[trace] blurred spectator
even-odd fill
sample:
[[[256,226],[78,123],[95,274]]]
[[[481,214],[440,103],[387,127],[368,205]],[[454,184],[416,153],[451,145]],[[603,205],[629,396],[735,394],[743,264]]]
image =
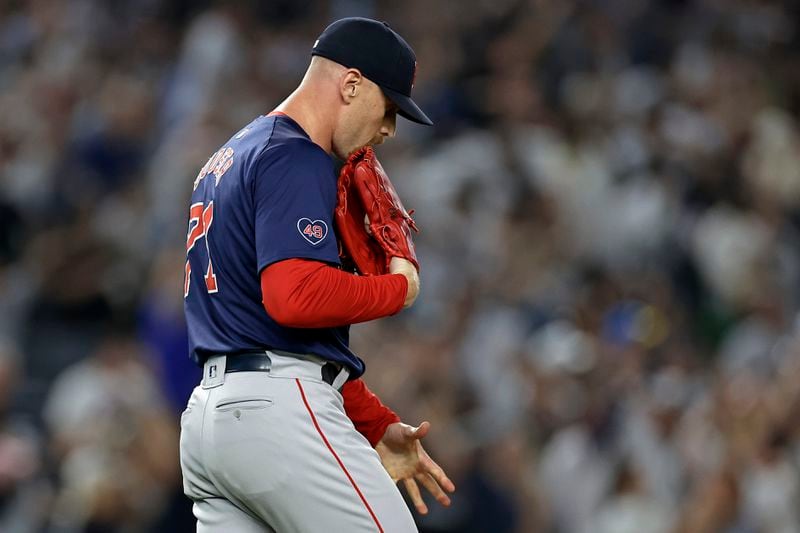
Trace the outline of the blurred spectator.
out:
[[[408,422],[431,421],[430,449],[460,486],[451,507],[418,519],[422,531],[602,531],[785,533],[798,531],[800,478],[800,81],[800,9],[788,0],[682,0],[390,2],[386,1],[162,2],[151,0],[4,3],[0,8],[0,406],[0,531],[190,531],[189,501],[180,495],[176,445],[177,417],[200,372],[188,363],[180,293],[190,183],[209,155],[242,123],[271,109],[302,76],[313,39],[332,18],[360,14],[390,21],[416,48],[420,71],[414,93],[437,125],[425,129],[400,120],[397,138],[381,148],[380,159],[422,229],[416,241],[424,286],[416,306],[396,317],[352,328],[353,347],[367,362],[369,384]]]
[[[173,267],[183,256],[182,250],[163,252],[154,260],[151,271],[149,285],[142,295],[138,313],[138,336],[151,353],[148,359],[152,363],[162,394],[169,403],[170,408],[176,413],[183,411],[194,387],[199,383],[202,373],[200,369],[186,357],[179,357],[187,351],[188,341],[183,311],[182,300],[178,296],[183,288],[182,272]]]
[[[178,466],[176,462],[177,430],[151,375],[141,363],[140,347],[125,333],[117,331],[106,336],[91,356],[66,370],[56,381],[46,403],[44,414],[48,429],[52,437],[53,451],[60,464],[59,475],[61,482],[56,498],[52,526],[57,529],[83,531],[106,530],[115,531],[127,526],[145,530],[158,518],[178,477]]]
[[[665,533],[672,530],[672,516],[667,506],[660,505],[656,499],[648,495],[636,470],[627,464],[622,464],[618,469],[611,498],[602,506],[585,531],[606,533],[648,532],[657,533]]]
[[[11,533],[19,533],[38,530],[44,525],[52,498],[52,489],[45,476],[41,435],[30,421],[14,413],[14,394],[20,377],[15,354],[9,346],[0,344],[0,530]]]

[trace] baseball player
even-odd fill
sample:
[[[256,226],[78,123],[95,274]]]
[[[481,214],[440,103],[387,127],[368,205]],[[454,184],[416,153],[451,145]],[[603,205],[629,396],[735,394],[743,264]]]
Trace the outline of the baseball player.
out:
[[[348,325],[392,315],[413,304],[420,286],[409,228],[414,224],[397,199],[371,148],[394,135],[396,114],[422,124],[432,124],[410,97],[417,65],[411,47],[385,23],[363,18],[348,18],[332,23],[313,45],[310,65],[299,87],[272,112],[257,118],[234,135],[203,166],[193,184],[188,233],[184,292],[191,356],[204,369],[202,382],[194,391],[181,418],[180,457],[186,495],[193,500],[198,532],[417,531],[395,482],[401,481],[419,512],[427,512],[417,482],[423,485],[441,503],[449,506],[453,484],[419,444],[430,427],[426,421],[416,428],[406,425],[363,384],[364,362],[348,348]],[[342,266],[337,232],[350,235],[344,250],[361,276]],[[337,178],[331,155],[347,162]],[[347,226],[354,220],[361,228]]]

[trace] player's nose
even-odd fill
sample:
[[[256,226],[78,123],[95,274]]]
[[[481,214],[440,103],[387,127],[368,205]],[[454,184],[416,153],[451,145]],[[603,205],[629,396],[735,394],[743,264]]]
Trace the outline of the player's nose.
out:
[[[385,117],[379,132],[383,138],[394,138],[396,131],[396,119],[394,114],[391,114],[391,116]]]
[[[379,137],[381,143],[384,142],[389,139],[393,138],[395,135],[395,129],[393,128],[387,129],[389,128],[381,128]]]

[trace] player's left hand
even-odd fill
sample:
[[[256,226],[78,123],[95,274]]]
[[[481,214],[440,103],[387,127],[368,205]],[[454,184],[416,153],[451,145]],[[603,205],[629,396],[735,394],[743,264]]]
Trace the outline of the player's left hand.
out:
[[[442,469],[429,456],[424,449],[420,441],[428,432],[430,428],[430,423],[426,421],[415,427],[398,422],[388,426],[382,438],[375,447],[385,468],[395,482],[402,481],[417,511],[422,514],[427,514],[428,510],[421,496],[417,481],[424,486],[435,498],[442,505],[449,506],[451,501],[445,491],[451,493],[455,491],[455,486]]]

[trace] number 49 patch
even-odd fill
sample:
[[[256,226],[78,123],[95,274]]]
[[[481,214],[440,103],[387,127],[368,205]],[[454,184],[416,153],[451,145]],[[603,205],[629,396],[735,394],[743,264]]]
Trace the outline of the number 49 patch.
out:
[[[302,218],[297,221],[297,229],[306,241],[315,246],[321,242],[327,236],[328,230],[327,224],[322,220],[312,220],[308,218]]]

